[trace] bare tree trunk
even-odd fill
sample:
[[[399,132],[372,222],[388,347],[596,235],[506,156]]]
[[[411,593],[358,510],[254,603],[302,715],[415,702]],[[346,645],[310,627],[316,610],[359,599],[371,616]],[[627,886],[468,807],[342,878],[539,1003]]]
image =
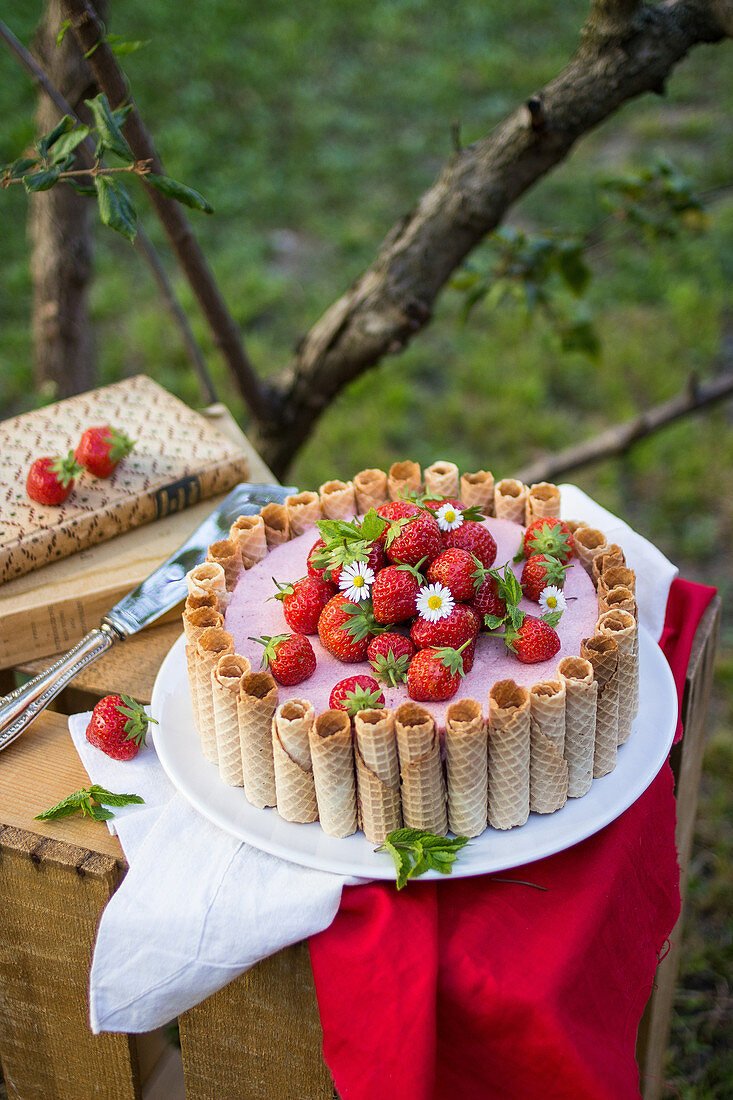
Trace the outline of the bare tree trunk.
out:
[[[89,388],[95,383],[95,359],[88,314],[88,290],[91,273],[93,249],[89,226],[89,212],[94,210],[87,199],[65,186],[34,194],[30,197],[29,232],[32,247],[31,268],[33,287],[32,325],[35,387],[53,388],[53,396],[61,398]],[[94,94],[91,75],[76,40],[68,33],[57,46],[61,17],[60,0],[47,0],[43,20],[36,35],[35,50],[54,83],[76,111],[83,98]],[[36,118],[39,133],[47,133],[61,118],[58,109],[41,89]]]

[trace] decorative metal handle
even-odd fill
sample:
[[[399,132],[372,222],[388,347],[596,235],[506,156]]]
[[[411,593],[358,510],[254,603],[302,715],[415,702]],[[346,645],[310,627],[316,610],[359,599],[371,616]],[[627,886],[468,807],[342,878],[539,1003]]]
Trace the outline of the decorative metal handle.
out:
[[[120,635],[106,622],[94,629],[48,669],[0,700],[0,752],[21,734],[38,715],[80,671],[98,658],[120,639]]]

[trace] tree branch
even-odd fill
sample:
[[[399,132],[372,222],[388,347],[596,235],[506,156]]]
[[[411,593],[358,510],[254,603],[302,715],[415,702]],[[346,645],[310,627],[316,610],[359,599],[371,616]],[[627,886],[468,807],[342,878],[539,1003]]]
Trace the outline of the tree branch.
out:
[[[177,323],[192,366],[197,376],[207,404],[216,403],[219,399],[199,345],[161,260],[151,241],[139,223],[134,246],[149,266],[163,298]],[[34,81],[57,107],[61,115],[68,115],[81,125],[82,120],[53,83],[43,68],[4,23],[0,20],[0,36]],[[78,155],[90,166],[96,163],[94,144],[88,137],[79,148]]]
[[[635,443],[651,435],[676,420],[721,401],[733,395],[733,372],[728,372],[700,385],[693,375],[684,390],[673,398],[651,408],[625,423],[613,427],[591,439],[580,443],[532,464],[517,473],[517,478],[529,484],[545,481],[554,482],[560,475],[598,461],[624,453]]]
[[[619,2],[627,16],[625,34],[613,36],[595,31],[593,10],[576,54],[561,73],[535,97],[541,104],[542,126],[532,126],[532,115],[524,104],[490,136],[454,154],[430,189],[385,239],[374,263],[311,329],[279,383],[280,402],[273,416],[257,418],[257,446],[272,469],[281,476],[295,453],[310,434],[319,416],[345,385],[388,355],[397,354],[429,322],[437,295],[467,254],[497,225],[518,198],[569,154],[576,141],[615,111],[624,102],[650,90],[658,90],[676,64],[696,43],[720,41],[729,31],[731,0],[670,0],[654,8]],[[596,4],[609,11],[613,3]]]
[[[215,342],[226,361],[254,417],[259,419],[273,414],[267,388],[257,375],[245,351],[240,332],[228,309],[186,216],[179,204],[143,181],[147,193],[210,327]],[[131,102],[132,108],[122,130],[137,160],[151,160],[154,174],[166,173],[132,99],[124,74],[106,40],[103,26],[85,0],[63,0],[65,15],[84,53],[99,88],[106,96],[113,110]]]

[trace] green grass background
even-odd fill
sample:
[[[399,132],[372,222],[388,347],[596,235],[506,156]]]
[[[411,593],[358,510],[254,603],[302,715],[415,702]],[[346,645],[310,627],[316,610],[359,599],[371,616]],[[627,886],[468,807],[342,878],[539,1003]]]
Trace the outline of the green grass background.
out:
[[[451,125],[459,121],[464,144],[478,139],[557,72],[576,45],[587,5],[576,0],[500,0],[495,3],[328,0],[312,5],[235,3],[221,0],[186,7],[169,0],[133,0],[111,7],[110,31],[147,44],[123,61],[138,105],[170,175],[200,189],[216,207],[215,217],[190,216],[256,365],[267,375],[283,369],[297,340],[370,260],[384,235],[431,182],[451,150]],[[463,324],[461,295],[446,290],[431,326],[409,349],[358,380],[327,411],[290,473],[301,488],[400,458],[451,458],[466,470],[484,467],[506,477],[530,460],[584,438],[677,393],[691,372],[710,379],[730,360],[733,229],[730,47],[701,46],[675,70],[664,98],[648,96],[626,106],[580,144],[568,161],[525,196],[508,221],[527,230],[587,233],[605,217],[598,184],[609,173],[638,169],[667,154],[706,197],[712,227],[704,234],[649,245],[613,227],[590,257],[594,275],[589,297],[604,350],[599,364],[559,351],[553,333],[512,306],[490,313],[480,307]],[[685,1100],[728,1096],[733,1086],[730,978],[733,898],[730,792],[733,775],[733,619],[726,615],[691,886],[691,907],[667,1078]],[[671,426],[622,457],[579,471],[571,479],[648,536],[692,578],[718,585],[728,604],[733,575],[729,546],[733,521],[733,436],[730,404]],[[144,371],[195,406],[202,401],[179,339],[137,254],[121,238],[100,228],[96,236],[96,273],[91,303],[101,383]],[[29,281],[25,194],[14,187],[0,194],[3,261],[0,270],[0,416],[53,400],[53,392],[34,392],[30,382]],[[33,137],[34,88],[9,54],[0,52],[0,162],[18,156]],[[139,198],[146,229],[159,246],[203,347],[222,397],[246,427],[246,414],[150,212]],[[41,4],[6,0],[3,17],[22,41],[29,42]]]

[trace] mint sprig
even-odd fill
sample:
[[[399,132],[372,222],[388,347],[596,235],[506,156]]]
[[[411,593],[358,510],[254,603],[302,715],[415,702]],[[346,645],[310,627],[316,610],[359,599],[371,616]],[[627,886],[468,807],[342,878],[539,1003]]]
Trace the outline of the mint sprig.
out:
[[[402,828],[391,832],[375,851],[387,851],[393,858],[397,872],[396,885],[398,890],[404,888],[408,880],[413,879],[429,870],[434,870],[444,874],[452,874],[452,867],[460,850],[469,843],[469,837],[459,836],[451,838],[434,834],[428,831],[410,828]]]
[[[54,820],[70,816],[78,812],[95,820],[108,820],[114,817],[114,813],[105,807],[110,806],[119,807],[131,804],[144,804],[144,798],[134,794],[119,794],[111,792],[96,784],[92,784],[87,790],[83,788],[74,792],[52,807],[35,816],[35,820]]]

